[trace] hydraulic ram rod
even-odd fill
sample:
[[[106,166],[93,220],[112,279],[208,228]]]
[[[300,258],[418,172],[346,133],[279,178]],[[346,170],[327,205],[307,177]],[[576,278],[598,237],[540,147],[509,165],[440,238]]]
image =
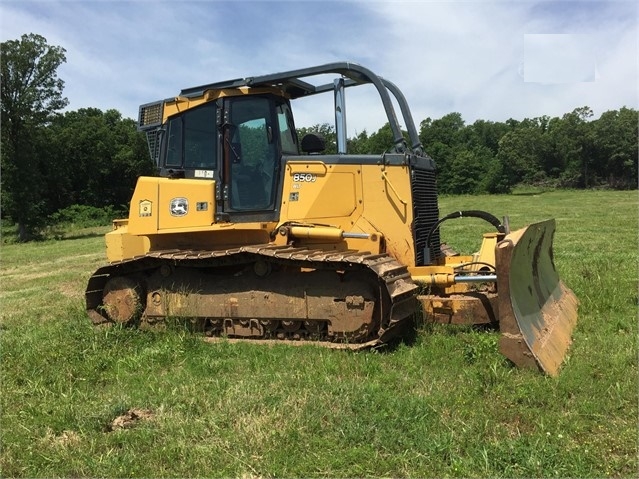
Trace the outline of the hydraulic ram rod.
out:
[[[493,274],[490,275],[473,275],[475,276],[467,275],[455,275],[453,280],[457,283],[464,283],[487,282],[497,282],[497,276]]]
[[[431,285],[436,285],[446,287],[451,286],[457,283],[472,283],[497,282],[497,274],[463,275],[443,271],[430,273],[423,271],[423,267],[419,267],[422,271],[415,271],[416,267],[414,270],[410,271],[413,281],[420,283]]]

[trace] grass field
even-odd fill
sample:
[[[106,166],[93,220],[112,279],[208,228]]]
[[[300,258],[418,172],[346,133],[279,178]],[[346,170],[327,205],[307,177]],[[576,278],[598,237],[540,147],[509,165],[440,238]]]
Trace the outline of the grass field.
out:
[[[638,363],[637,345],[638,239],[638,192],[581,191],[532,193],[506,196],[442,197],[442,214],[461,209],[485,209],[499,216],[508,214],[513,228],[550,217],[556,217],[555,262],[562,278],[580,299],[580,315],[572,345],[559,378],[513,368],[497,351],[498,334],[464,327],[423,325],[414,343],[383,352],[350,353],[313,347],[261,346],[246,344],[207,344],[185,331],[143,332],[127,329],[93,330],[83,310],[83,289],[93,270],[104,263],[102,229],[75,231],[62,240],[2,245],[0,274],[1,382],[1,477],[380,477],[637,477]],[[472,219],[445,222],[441,236],[458,250],[470,252],[478,246],[483,223]],[[135,427],[123,428],[113,420],[128,413]]]

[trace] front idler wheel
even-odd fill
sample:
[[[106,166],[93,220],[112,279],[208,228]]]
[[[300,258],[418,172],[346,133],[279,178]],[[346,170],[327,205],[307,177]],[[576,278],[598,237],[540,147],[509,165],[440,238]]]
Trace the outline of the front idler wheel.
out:
[[[132,278],[119,276],[111,278],[108,280],[103,291],[103,304],[104,310],[108,318],[115,323],[122,324],[131,324],[137,322],[140,318],[145,308],[143,300],[144,296],[142,287],[137,281]]]

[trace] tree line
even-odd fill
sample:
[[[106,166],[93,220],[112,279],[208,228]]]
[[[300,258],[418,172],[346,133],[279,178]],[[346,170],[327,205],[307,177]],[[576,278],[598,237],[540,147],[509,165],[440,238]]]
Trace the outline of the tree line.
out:
[[[559,117],[539,117],[520,121],[511,119],[505,122],[478,120],[467,126],[459,112],[450,113],[438,119],[427,118],[420,123],[419,136],[424,149],[436,162],[438,170],[437,179],[438,189],[441,193],[454,194],[509,193],[517,184],[535,185],[550,188],[584,188],[603,187],[615,189],[636,189],[638,180],[639,114],[637,110],[625,107],[604,112],[598,119],[592,119],[593,111],[585,105]],[[364,132],[349,140],[349,152],[365,154],[385,152],[392,143],[392,132],[388,124],[371,135]],[[336,151],[334,129],[327,124],[315,126],[329,138],[332,150]]]
[[[156,169],[149,156],[145,137],[137,132],[135,120],[125,118],[115,109],[103,111],[94,107],[60,113],[69,103],[63,95],[64,83],[57,75],[57,68],[66,61],[64,48],[49,45],[44,37],[36,34],[27,34],[18,39],[1,43],[1,186],[2,218],[15,224],[21,241],[33,238],[42,227],[63,217],[65,211],[92,208],[114,213],[126,210],[138,176],[155,174]],[[559,188],[637,188],[639,111],[630,108],[608,111],[595,120],[591,108],[581,107],[558,118],[542,117],[518,121],[494,122],[482,120],[466,125],[460,113],[451,113],[438,119],[427,118],[420,123],[420,139],[426,152],[435,159],[438,166],[438,188],[440,192],[453,194],[506,193],[519,183]],[[347,140],[349,153],[383,154],[393,143],[389,124],[370,134],[365,131]],[[336,152],[335,129],[327,124],[298,129],[298,137],[311,130],[321,132],[327,140],[327,154]]]

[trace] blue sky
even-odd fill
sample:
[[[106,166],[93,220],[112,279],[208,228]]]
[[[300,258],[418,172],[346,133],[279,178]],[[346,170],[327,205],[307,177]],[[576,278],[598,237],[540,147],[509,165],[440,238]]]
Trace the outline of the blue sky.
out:
[[[416,122],[459,111],[467,124],[479,119],[501,121],[546,115],[560,116],[582,106],[590,106],[597,118],[602,112],[624,106],[637,108],[639,76],[638,57],[639,10],[635,1],[410,1],[316,1],[70,0],[0,0],[0,41],[18,38],[24,33],[41,33],[50,44],[65,47],[68,61],[59,70],[71,110],[87,107],[116,108],[126,117],[136,118],[138,105],[178,94],[182,88],[235,78],[259,75],[345,60],[359,63],[397,84],[408,99]],[[385,123],[382,107],[368,88],[347,91],[347,113],[350,136],[366,129],[371,134]],[[305,100],[294,106],[298,127],[332,121],[332,97]]]

